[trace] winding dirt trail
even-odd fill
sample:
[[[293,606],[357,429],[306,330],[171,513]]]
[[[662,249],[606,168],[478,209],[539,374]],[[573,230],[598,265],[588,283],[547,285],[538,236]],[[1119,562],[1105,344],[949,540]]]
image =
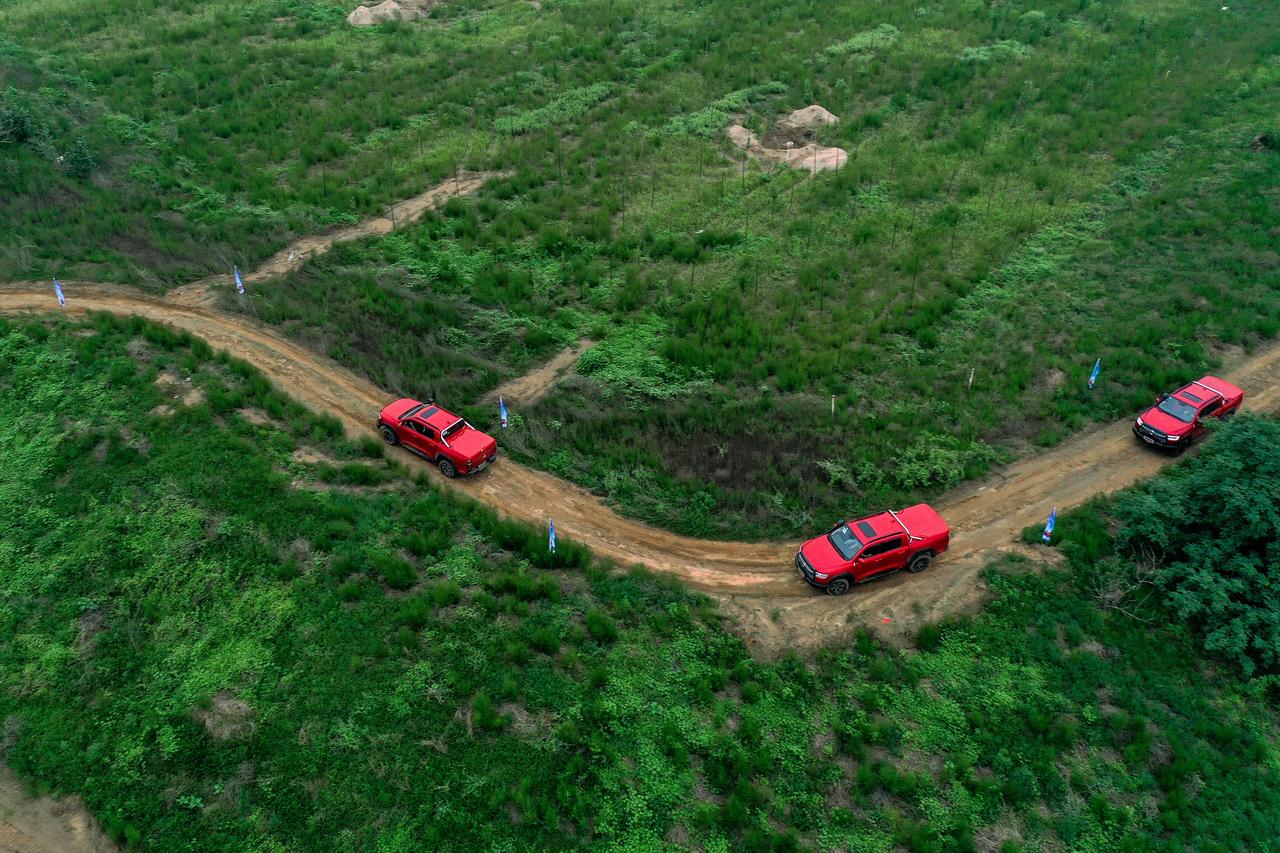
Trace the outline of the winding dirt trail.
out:
[[[795,575],[791,564],[799,542],[765,543],[720,542],[679,536],[621,516],[584,489],[505,458],[483,475],[467,480],[445,480],[432,467],[405,453],[408,464],[432,473],[440,484],[480,501],[510,517],[541,527],[554,518],[559,532],[624,566],[639,564],[719,597],[747,641],[765,651],[818,646],[843,637],[862,625],[893,638],[909,635],[921,624],[976,607],[986,595],[980,572],[991,553],[1011,548],[1023,527],[1043,521],[1053,506],[1065,510],[1098,495],[1116,491],[1153,474],[1169,459],[1135,445],[1127,421],[1097,427],[1051,450],[1012,464],[980,484],[967,486],[944,497],[938,506],[953,528],[952,550],[925,575],[892,577],[858,588],[841,599],[813,593]],[[336,415],[350,434],[375,434],[372,419],[390,395],[370,382],[244,316],[217,309],[215,291],[231,286],[229,276],[214,276],[156,297],[119,285],[63,282],[69,305],[60,310],[47,282],[0,283],[0,312],[105,312],[138,316],[186,331],[258,367],[281,389],[314,410]],[[246,283],[261,283],[288,273],[336,243],[386,233],[452,197],[473,192],[498,173],[461,173],[415,197],[393,206],[391,215],[295,242],[243,277]],[[1248,407],[1262,412],[1280,408],[1280,345],[1236,365],[1225,376],[1249,391]],[[534,372],[503,386],[503,395],[526,401],[544,393],[590,344],[584,341]]]
[[[862,587],[839,599],[812,593],[795,575],[791,564],[798,542],[750,543],[703,540],[676,535],[621,516],[583,489],[505,458],[487,473],[468,480],[444,480],[432,467],[405,453],[405,462],[432,473],[441,485],[476,499],[513,518],[539,526],[554,518],[559,532],[624,565],[640,564],[718,596],[747,640],[767,650],[816,646],[844,636],[860,625],[871,626],[891,637],[908,634],[921,624],[976,606],[986,593],[978,572],[992,553],[1011,546],[1023,527],[1042,522],[1053,505],[1064,511],[1098,494],[1110,493],[1151,475],[1170,460],[1135,445],[1127,421],[1097,427],[1051,450],[1010,465],[985,482],[944,496],[938,506],[953,528],[952,550],[925,575],[893,577]],[[351,435],[374,434],[373,419],[388,393],[330,361],[245,318],[108,286],[78,285],[68,289],[68,313],[104,312],[139,316],[189,332],[259,368],[284,391],[315,410],[336,415]],[[1273,347],[1226,372],[1228,379],[1250,390],[1247,407],[1258,412],[1280,408],[1280,347]],[[59,311],[48,287],[19,284],[0,287],[0,313]]]

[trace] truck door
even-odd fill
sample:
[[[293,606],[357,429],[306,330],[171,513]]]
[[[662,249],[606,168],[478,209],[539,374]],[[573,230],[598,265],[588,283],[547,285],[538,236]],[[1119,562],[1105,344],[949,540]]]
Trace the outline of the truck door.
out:
[[[899,535],[872,543],[865,548],[855,562],[854,573],[857,580],[862,581],[872,577],[901,569],[906,564],[907,550],[907,537]]]
[[[436,458],[438,451],[438,439],[434,429],[414,420],[404,421],[405,433],[402,440],[411,449],[432,460]]]
[[[1203,422],[1206,418],[1219,417],[1223,401],[1219,398],[1211,401],[1205,406],[1197,416],[1194,427],[1195,434],[1200,435],[1206,431]]]

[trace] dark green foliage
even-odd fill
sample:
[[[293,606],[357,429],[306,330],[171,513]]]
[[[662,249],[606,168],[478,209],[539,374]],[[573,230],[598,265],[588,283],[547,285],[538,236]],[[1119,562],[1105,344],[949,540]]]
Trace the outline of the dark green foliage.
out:
[[[1244,416],[1227,424],[1199,455],[1145,486],[1116,500],[1113,513],[1124,524],[1121,540],[1133,559],[1155,561],[1152,580],[1168,593],[1168,606],[1202,636],[1206,650],[1231,660],[1248,675],[1280,676],[1280,492],[1280,423]]]
[[[412,564],[396,555],[376,550],[368,552],[366,558],[371,569],[381,576],[388,587],[397,590],[404,590],[410,588],[417,581],[417,574]]]
[[[68,174],[79,181],[86,181],[97,166],[98,160],[84,139],[80,137],[64,155],[64,164]]]
[[[618,629],[616,624],[604,611],[597,609],[591,609],[586,612],[584,619],[586,627],[592,638],[598,642],[606,644],[614,642],[618,636]]]

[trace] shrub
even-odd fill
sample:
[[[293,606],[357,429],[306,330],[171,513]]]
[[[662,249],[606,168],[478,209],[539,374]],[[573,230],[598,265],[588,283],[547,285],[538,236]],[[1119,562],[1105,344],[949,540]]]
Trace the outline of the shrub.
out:
[[[510,724],[510,718],[498,712],[492,701],[485,692],[476,693],[472,703],[473,722],[476,727],[482,731],[496,732],[502,730]]]
[[[64,156],[64,165],[69,175],[75,179],[83,181],[88,179],[97,166],[97,159],[84,139],[80,137],[72,146]]]
[[[417,573],[414,567],[402,558],[385,552],[373,551],[368,556],[368,561],[382,577],[387,586],[396,590],[404,590],[410,588],[417,581]]]
[[[601,609],[593,608],[587,611],[584,618],[585,625],[592,638],[603,644],[610,644],[616,640],[619,633],[617,625],[611,617]]]
[[[877,50],[890,46],[898,39],[899,29],[890,24],[882,23],[873,29],[861,32],[849,39],[829,46],[823,51],[829,56],[835,57],[846,54],[870,54]]]
[[[941,643],[943,635],[943,626],[936,624],[926,624],[919,629],[916,636],[916,646],[919,650],[928,652],[936,650]]]
[[[545,654],[552,655],[559,651],[561,640],[559,635],[553,628],[543,627],[532,632],[529,639],[530,645],[536,650]]]
[[[397,620],[410,628],[419,629],[426,625],[432,616],[432,603],[426,595],[418,594],[402,602],[397,614]]]
[[[461,587],[455,582],[451,580],[447,580],[430,585],[428,590],[432,603],[438,607],[450,606],[459,603],[463,597]]]

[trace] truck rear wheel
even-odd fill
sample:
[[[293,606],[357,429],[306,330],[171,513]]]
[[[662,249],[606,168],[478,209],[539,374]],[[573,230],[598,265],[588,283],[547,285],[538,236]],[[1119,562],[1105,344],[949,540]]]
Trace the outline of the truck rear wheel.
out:
[[[834,596],[839,596],[848,592],[850,588],[850,582],[845,578],[841,577],[830,581],[826,588],[827,594]]]
[[[925,551],[915,555],[909,562],[907,566],[907,570],[912,573],[919,573],[925,571],[931,563],[933,556],[932,552]]]
[[[453,463],[447,458],[442,457],[439,461],[439,468],[442,474],[447,478],[454,478],[457,472]]]
[[[382,425],[379,429],[382,438],[386,444],[393,446],[399,443],[395,432],[390,426]]]

